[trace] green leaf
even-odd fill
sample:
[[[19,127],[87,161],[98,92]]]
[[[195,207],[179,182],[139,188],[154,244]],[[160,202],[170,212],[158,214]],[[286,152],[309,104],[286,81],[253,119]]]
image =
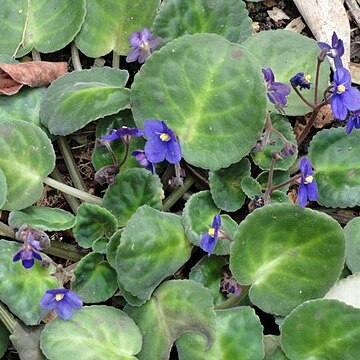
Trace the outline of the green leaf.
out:
[[[119,280],[119,277],[118,279],[118,285],[120,292],[121,295],[129,305],[134,306],[140,306],[144,304],[147,300],[143,299],[139,299],[139,298],[131,294],[131,293],[127,291],[123,285]]]
[[[42,177],[49,175],[55,167],[55,154],[51,142],[44,132],[37,126],[24,121],[9,121],[0,124],[0,153],[7,156],[0,156],[0,168],[4,173],[8,187],[7,200],[2,209],[11,210],[21,210],[31,205],[41,197],[43,189]]]
[[[1,357],[4,355],[8,348],[10,342],[9,337],[9,332],[6,328],[4,324],[1,321],[0,324],[0,355]],[[36,360],[38,359],[33,359]]]
[[[264,311],[284,316],[300,304],[307,300],[323,296],[337,280],[343,268],[345,247],[343,232],[339,224],[328,215],[292,204],[274,204],[256,210],[252,213],[241,223],[235,236],[230,255],[230,268],[235,279],[242,285],[251,285],[249,296],[253,303]]]
[[[131,111],[125,109],[114,115],[108,116],[99,120],[96,129],[96,138],[109,134],[114,129],[118,129],[124,126],[134,128],[135,124],[133,120]],[[114,161],[111,155],[105,146],[100,146],[97,144],[94,149],[92,155],[92,163],[96,171],[107,165],[113,165]],[[120,164],[123,159],[125,154],[125,146],[122,140],[115,141],[111,141],[110,145]],[[143,149],[145,144],[143,137],[132,137],[129,150],[129,154],[138,149]],[[127,160],[121,167],[121,172],[129,168],[140,167],[134,156],[128,156]]]
[[[346,264],[352,273],[360,271],[360,218],[358,217],[349,221],[344,228],[345,240],[345,256]]]
[[[116,252],[120,242],[123,229],[120,229],[114,233],[111,237],[107,245],[106,250],[106,255],[108,263],[114,268],[116,268],[116,260],[115,262]]]
[[[226,211],[231,212],[238,210],[244,203],[245,199],[245,195],[241,188],[241,182],[244,177],[250,175],[250,163],[248,159],[243,159],[238,163],[234,164],[227,168],[216,171],[210,171],[209,178],[210,192],[216,206]]]
[[[35,325],[40,322],[45,313],[39,306],[39,302],[46,290],[59,287],[58,281],[50,275],[54,270],[54,265],[47,268],[43,267],[39,261],[35,261],[35,265],[30,269],[26,269],[22,266],[21,261],[14,263],[12,259],[15,254],[21,249],[21,246],[17,243],[4,240],[0,240],[0,300],[7,305],[12,313],[18,317],[27,325]],[[47,259],[51,263],[47,256],[42,254],[43,259]],[[30,275],[31,281],[28,280]]]
[[[261,184],[256,180],[250,176],[246,176],[242,179],[241,183],[241,187],[244,193],[251,199],[255,198],[255,196],[261,197],[262,193],[261,188],[262,190]]]
[[[105,254],[106,252],[106,248],[108,243],[108,239],[104,237],[102,237],[98,239],[92,244],[92,247],[93,251],[101,254]]]
[[[81,259],[74,270],[75,280],[73,281],[71,286],[73,291],[77,293],[85,303],[95,303],[105,301],[111,297],[115,292],[117,288],[116,272],[114,270],[104,259],[103,255],[96,253],[90,253]]]
[[[171,275],[177,271],[190,257],[191,253],[191,245],[187,240],[180,219],[177,215],[160,212],[146,205],[138,209],[128,222],[121,236],[121,242],[117,250],[116,263],[116,269],[120,282],[124,285],[125,289],[138,298],[148,300],[154,290],[166,277]]]
[[[315,176],[317,182],[319,193],[317,201],[320,204],[329,207],[338,207],[345,208],[360,205],[360,165],[358,161],[358,154],[360,150],[360,132],[354,132],[347,135],[344,128],[333,128],[319,131],[311,142],[308,155],[311,162],[316,171]]]
[[[68,321],[57,319],[47,324],[41,334],[40,343],[42,351],[49,360],[80,359],[132,360],[138,359],[134,356],[141,350],[142,337],[138,328],[132,319],[119,309],[102,305],[98,306],[85,306],[80,310],[75,312],[74,316]]]
[[[161,209],[164,195],[161,182],[157,175],[152,175],[151,172],[145,169],[136,168],[126,170],[117,175],[114,183],[109,186],[104,196],[103,206],[115,215],[119,226],[124,226],[127,222],[140,206],[146,204],[157,209]]]
[[[117,220],[111,212],[95,204],[83,203],[78,209],[75,226],[74,227],[74,236],[77,243],[84,248],[89,248],[93,246],[94,242],[103,237],[110,238],[117,229]]]
[[[294,310],[290,315],[286,317],[281,329],[281,345],[286,355],[292,360],[315,359],[344,359],[344,357],[350,359],[356,359],[360,358],[360,349],[358,345],[360,337],[360,310],[354,308],[336,300],[319,300],[307,301]]]
[[[317,57],[320,53],[320,49],[317,43],[313,40],[306,36],[301,35],[292,31],[282,30],[269,30],[267,31],[262,31],[247,39],[242,45],[255,56],[263,68],[271,68],[274,73],[276,82],[281,82],[290,85],[290,78],[300,72],[311,75],[312,79],[312,84],[311,89],[302,91],[302,95],[312,104],[314,96],[314,83],[317,61]],[[286,114],[292,116],[299,115],[303,115],[311,111],[311,108],[304,104],[293,89],[287,99],[287,105],[285,109]],[[321,64],[319,80],[319,94],[323,94],[328,85],[329,77],[329,63],[326,61]],[[271,111],[276,111],[274,105],[268,100],[268,109]]]
[[[51,134],[60,135],[67,135],[76,131],[82,128],[89,123],[104,116],[114,114],[125,108],[129,105],[129,90],[124,87],[128,79],[128,74],[126,70],[119,70],[106,67],[94,68],[90,70],[76,71],[67,74],[52,82],[45,94],[40,110],[40,116],[42,124],[48,128]]]
[[[288,171],[275,170],[273,173],[273,178],[272,182],[273,186],[278,185],[289,180],[290,176]],[[263,171],[258,175],[256,179],[260,184],[262,188],[266,189],[268,181],[269,172],[267,171]],[[287,184],[278,189],[279,190],[286,193],[287,192],[289,188],[289,184]]]
[[[26,326],[16,321],[13,333],[10,336],[11,341],[17,352],[21,360],[45,360],[45,358],[41,351],[40,346],[40,335],[42,330],[44,326]]]
[[[249,307],[237,307],[229,309],[216,311],[216,333],[214,342],[208,351],[204,351],[205,349],[206,340],[201,335],[194,333],[187,333],[183,335],[177,340],[176,345],[180,360],[227,360],[231,359],[242,360],[261,360],[264,358],[263,329],[259,319],[254,310]]]
[[[189,279],[197,282],[208,288],[212,295],[214,304],[217,305],[224,302],[226,299],[226,297],[220,293],[220,287],[222,278],[223,268],[228,262],[224,257],[216,256],[204,256],[191,270],[189,275]]]
[[[260,66],[246,50],[238,44],[234,44],[215,34],[187,35],[172,41],[150,57],[135,78],[132,88],[131,100],[135,122],[140,129],[146,119],[157,119],[165,121],[169,127],[175,131],[179,139],[184,159],[193,165],[213,170],[228,167],[247,155],[260,135],[265,122],[266,92]]]
[[[255,164],[259,166],[262,169],[266,170],[270,169],[272,158],[272,153],[276,152],[280,152],[284,147],[282,140],[275,134],[271,132],[269,139],[271,141],[275,141],[275,144],[270,143],[266,144],[263,150],[259,151],[252,150],[251,154],[252,158]],[[294,132],[292,127],[287,118],[283,116],[276,114],[271,115],[272,126],[279,132],[290,142],[296,146],[296,141]],[[297,152],[297,148],[293,155],[289,157],[283,157],[283,159],[276,160],[275,164],[274,169],[283,170],[287,170],[293,165],[297,158],[298,150]]]
[[[186,235],[192,244],[199,246],[202,235],[208,231],[209,227],[212,223],[214,216],[220,212],[220,211],[215,205],[212,199],[209,191],[202,191],[192,195],[186,203],[183,211],[182,220],[186,233]],[[221,229],[228,233],[232,237],[238,225],[227,215],[221,215],[222,224]],[[227,255],[230,251],[230,242],[225,239],[217,240],[213,253],[217,255]]]
[[[107,0],[106,4],[100,0],[87,1],[86,7],[87,11],[86,17],[82,28],[75,40],[77,46],[86,56],[96,58],[107,54],[112,51],[125,56],[129,50],[129,38],[133,32],[139,31],[143,28],[150,28],[159,5],[159,0],[124,0],[120,1],[116,0]]]
[[[356,273],[345,278],[339,280],[328,292],[324,297],[324,299],[332,299],[341,301],[356,308],[360,308],[360,273]]]
[[[173,342],[185,332],[198,332],[204,335],[207,340],[206,348],[209,348],[213,341],[215,333],[215,313],[209,291],[196,282],[189,280],[172,280],[163,284],[155,291],[153,296],[146,304],[139,308],[126,306],[125,310],[134,320],[139,327],[143,337],[143,348],[138,356],[139,360],[168,360]]]
[[[177,0],[164,0],[155,19],[154,26],[154,33],[162,38],[163,44],[186,34],[205,33],[214,33],[222,36],[231,42],[240,43],[252,35],[252,23],[250,19],[244,2],[237,0],[219,0],[212,2],[205,0],[179,1]]]
[[[10,2],[6,1],[2,3],[2,10],[0,16],[0,22],[2,25],[2,36],[0,42],[0,46],[3,53],[20,57],[35,49],[40,52],[45,53],[54,52],[63,48],[72,41],[80,29],[85,17],[85,0],[64,0],[60,2],[56,0],[38,0],[34,2],[22,0],[15,0]]]
[[[29,122],[41,127],[44,131],[48,133],[47,128],[41,124],[39,114],[41,101],[43,100],[43,96],[46,90],[45,88],[31,88],[23,87],[21,91],[16,94],[11,96],[11,99],[7,96],[0,96],[0,123],[11,120],[21,120]]]
[[[20,228],[22,225],[27,224],[34,228],[44,231],[57,231],[66,230],[72,228],[75,222],[75,216],[69,212],[58,208],[40,207],[33,206],[20,211],[13,211],[10,213],[8,221],[10,226],[13,228]]]

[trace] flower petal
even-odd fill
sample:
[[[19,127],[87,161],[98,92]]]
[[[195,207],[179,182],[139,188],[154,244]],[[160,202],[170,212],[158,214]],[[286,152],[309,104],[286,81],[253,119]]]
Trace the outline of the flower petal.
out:
[[[42,308],[46,310],[52,310],[55,308],[56,302],[55,298],[53,294],[51,294],[47,291],[42,298],[39,303]]]
[[[70,305],[68,304],[66,300],[63,299],[63,300],[57,302],[56,306],[55,307],[55,311],[59,317],[60,318],[64,320],[68,320],[73,316],[73,312]]]
[[[19,251],[19,252],[15,254],[13,258],[13,262],[16,262],[20,260],[21,258],[21,254],[22,250]]]
[[[157,138],[160,134],[165,132],[166,134],[168,130],[169,130],[165,122],[158,120],[146,120],[144,123],[144,127],[143,131],[147,139],[155,137]]]
[[[317,199],[318,195],[318,189],[317,184],[315,179],[313,179],[313,181],[305,186],[307,186],[307,196],[310,201],[313,201]]]
[[[210,236],[210,234],[206,233],[202,236],[202,237],[200,241],[200,248],[209,254],[210,256],[213,251],[216,244],[216,241],[214,237]]]
[[[24,268],[28,269],[33,267],[34,265],[34,258],[30,259],[24,259],[22,260],[22,264],[24,267]]]
[[[174,164],[179,163],[182,157],[182,154],[180,145],[176,139],[172,140],[171,140],[167,143],[165,143],[167,146],[165,158],[168,162]]]
[[[151,162],[154,163],[158,163],[164,161],[167,152],[167,148],[166,143],[157,138],[157,139],[147,141],[144,148],[146,158]]]
[[[305,184],[300,184],[298,190],[298,202],[299,206],[304,207],[306,206],[307,200],[307,192]]]
[[[218,214],[216,215],[215,215],[213,219],[212,226],[215,229],[219,229],[221,226],[221,218],[219,214]]]
[[[330,99],[330,103],[332,111],[335,117],[340,120],[344,120],[346,118],[347,114],[347,109],[341,100],[341,97],[335,93],[334,93],[332,97]]]
[[[351,87],[345,91],[342,95],[342,100],[343,104],[347,107],[348,110],[355,111],[359,109],[360,109],[360,92],[357,88],[353,87]]]
[[[334,81],[336,85],[336,87],[342,84],[346,86],[344,87],[349,87],[351,84],[351,75],[349,71],[343,67],[340,67],[336,69],[334,73]]]
[[[70,290],[65,294],[65,296],[66,300],[71,307],[78,310],[83,306],[83,303],[79,295],[74,292]]]
[[[127,56],[126,58],[126,62],[128,62],[128,63],[137,61],[138,58],[140,53],[140,49],[139,48],[135,48],[131,50],[130,51]]]

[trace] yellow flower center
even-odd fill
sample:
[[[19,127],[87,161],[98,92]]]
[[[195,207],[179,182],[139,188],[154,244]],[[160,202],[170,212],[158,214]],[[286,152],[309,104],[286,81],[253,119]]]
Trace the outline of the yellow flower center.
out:
[[[304,79],[306,80],[304,81],[310,82],[311,78],[311,76],[312,75],[308,74],[306,75],[305,75]]]
[[[164,133],[163,132],[160,136],[160,139],[163,141],[168,141],[170,140],[170,136],[168,134]]]
[[[312,183],[313,179],[313,176],[309,175],[304,179],[305,184],[307,184]]]
[[[210,236],[214,237],[215,233],[215,229],[213,228],[209,228],[208,233]]]
[[[64,294],[60,293],[59,293],[55,295],[55,299],[56,301],[60,301],[64,298]]]
[[[337,93],[339,94],[343,93],[346,89],[344,85],[338,85],[337,88]]]

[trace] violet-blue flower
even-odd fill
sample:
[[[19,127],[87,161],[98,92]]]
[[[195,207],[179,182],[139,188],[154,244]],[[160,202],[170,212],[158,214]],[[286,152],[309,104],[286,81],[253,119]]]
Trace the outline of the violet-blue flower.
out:
[[[155,173],[155,167],[154,163],[150,162],[146,157],[145,152],[142,150],[135,150],[133,151],[132,151],[131,155],[135,157],[136,161],[143,167],[151,171],[154,176]]]
[[[41,255],[34,251],[31,245],[29,244],[24,244],[19,252],[16,253],[13,258],[13,262],[17,262],[21,259],[24,268],[29,269],[33,267],[35,260],[36,259],[41,261],[42,259]]]
[[[146,120],[144,123],[144,127],[143,131],[147,139],[144,150],[145,151],[145,155],[148,161],[154,163],[158,163],[166,160],[170,163],[175,164],[180,162],[182,155],[180,145],[178,141],[174,132],[170,129],[168,127],[164,121],[156,120]]]
[[[298,203],[300,207],[305,207],[308,200],[313,201],[317,199],[318,195],[318,189],[316,181],[313,175],[312,165],[307,158],[303,158],[300,163],[301,181],[298,190]]]
[[[353,128],[358,129],[360,129],[360,110],[356,111],[349,117],[349,118],[347,122],[346,129],[346,133],[349,134],[350,134]]]
[[[305,89],[310,89],[310,84],[311,86],[310,80],[311,76],[310,75],[306,75],[303,73],[298,73],[290,79],[290,82],[293,87],[295,87],[299,86],[300,90]]]
[[[336,68],[341,67],[343,66],[341,58],[343,56],[344,52],[344,47],[342,39],[338,39],[336,32],[333,32],[332,39],[332,44],[330,45],[324,42],[318,42],[318,44],[322,50],[325,49],[327,50],[327,55],[332,58],[334,59],[335,66]]]
[[[130,40],[130,45],[132,46],[132,50],[128,54],[126,58],[126,62],[133,62],[137,61],[140,63],[144,63],[146,59],[154,50],[161,42],[161,37],[152,37],[151,33],[148,29],[144,28],[139,32],[135,32],[131,35]]]
[[[208,232],[203,235],[200,241],[200,248],[206,252],[207,252],[210,256],[213,251],[215,247],[217,238],[218,238],[221,225],[221,219],[220,215],[215,215],[213,219],[212,225],[209,227]]]
[[[115,130],[115,129],[112,130],[110,134],[99,137],[103,140],[112,141],[117,140],[123,138],[125,143],[129,143],[131,139],[132,136],[142,136],[142,131],[136,128],[131,128],[124,126],[119,129]]]
[[[349,71],[342,67],[340,67],[335,70],[334,75],[334,85],[333,94],[330,99],[331,108],[334,115],[337,119],[342,120],[346,118],[348,110],[353,111],[360,109],[360,94],[359,90],[354,87],[351,87],[351,75]]]
[[[74,292],[70,290],[63,288],[55,289],[47,290],[42,298],[39,303],[42,308],[46,310],[54,310],[60,319],[69,320],[73,315],[73,309],[78,310],[83,306],[81,298]]]
[[[275,82],[274,72],[269,68],[265,69],[262,69],[263,75],[266,82],[267,88],[267,95],[270,101],[274,104],[276,108],[279,112],[284,113],[283,107],[285,107],[287,103],[287,100],[286,96],[290,94],[291,89],[288,85],[280,82]]]

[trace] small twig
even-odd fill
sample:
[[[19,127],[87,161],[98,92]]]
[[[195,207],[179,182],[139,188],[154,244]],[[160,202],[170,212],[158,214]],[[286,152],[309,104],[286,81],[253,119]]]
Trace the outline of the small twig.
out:
[[[21,46],[23,46],[25,39],[25,35],[27,30],[29,18],[30,8],[30,0],[27,0],[27,10],[26,17],[22,34],[22,36],[21,40],[16,48],[12,57],[15,58],[17,53],[19,50]]]
[[[164,200],[163,207],[163,211],[167,211],[181,198],[194,183],[196,181],[190,176],[188,176],[186,180],[184,182],[183,186],[182,186],[173,192]]]
[[[309,102],[302,94],[298,89],[296,86],[292,86],[293,89],[297,94],[302,101],[311,108],[313,109],[315,108],[314,105]]]
[[[274,169],[275,164],[276,160],[274,157],[272,157],[268,177],[267,187],[264,196],[264,204],[266,205],[269,203],[270,199],[269,199],[271,194],[272,188],[273,177]]]

